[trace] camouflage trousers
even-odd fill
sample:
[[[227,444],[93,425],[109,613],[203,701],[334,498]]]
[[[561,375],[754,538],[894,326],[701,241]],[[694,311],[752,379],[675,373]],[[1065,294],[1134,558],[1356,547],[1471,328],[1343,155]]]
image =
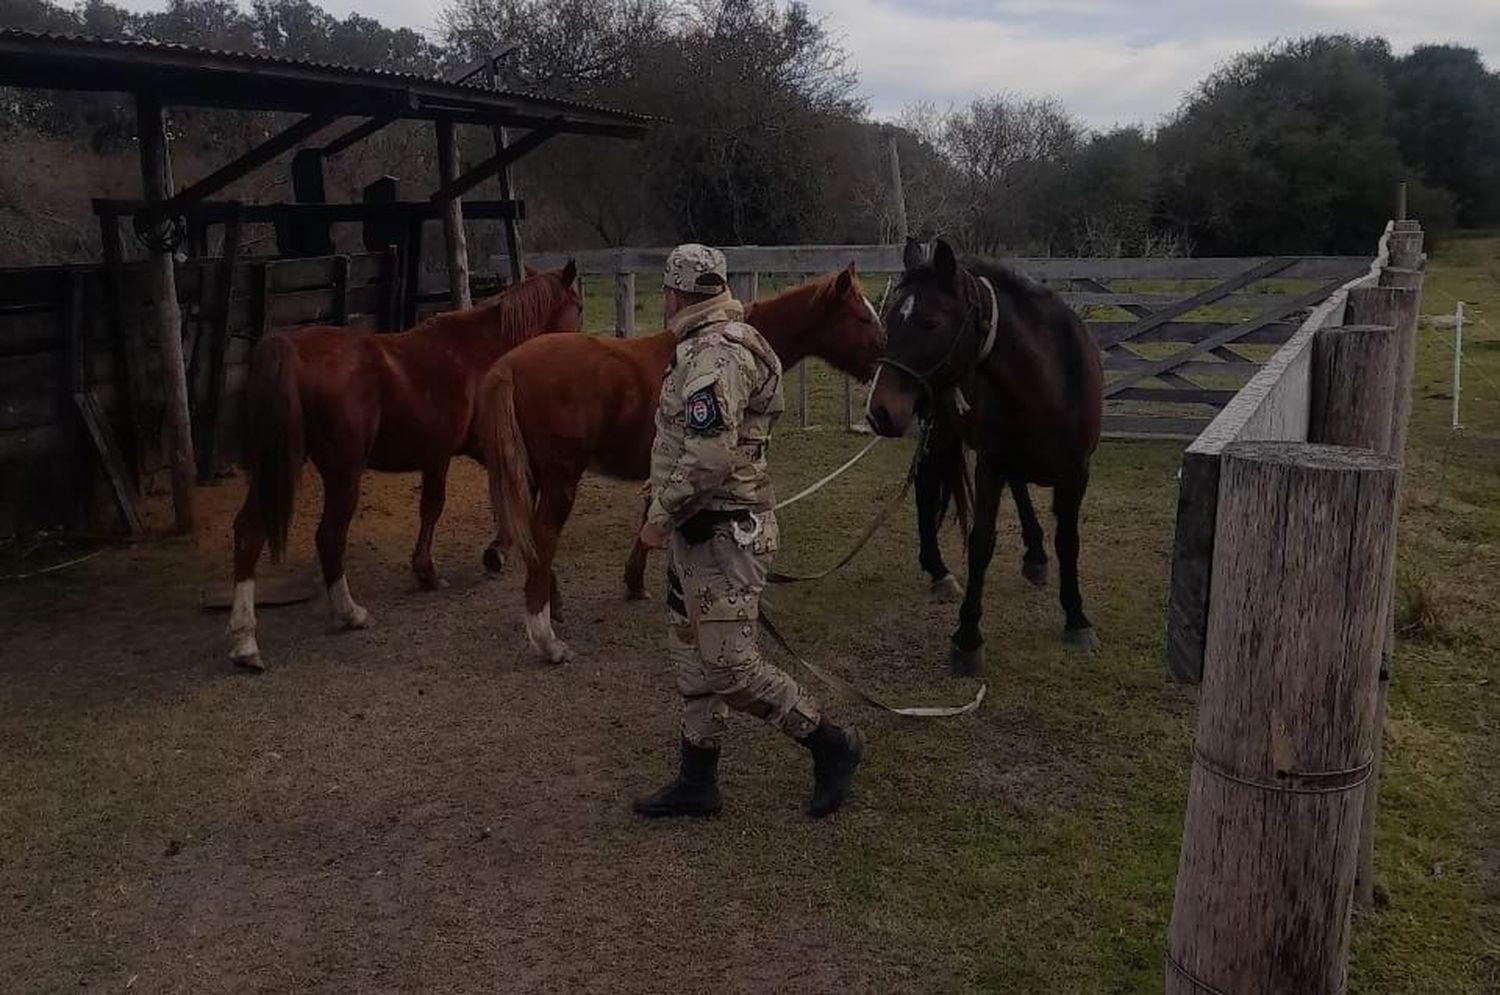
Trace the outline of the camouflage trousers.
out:
[[[731,708],[758,717],[798,740],[812,732],[819,720],[819,706],[789,675],[762,659],[757,644],[759,602],[770,564],[770,554],[740,547],[728,532],[718,532],[709,540],[691,545],[677,532],[672,537],[668,575],[668,655],[675,668],[682,705],[682,733],[688,741],[700,746],[718,746]]]

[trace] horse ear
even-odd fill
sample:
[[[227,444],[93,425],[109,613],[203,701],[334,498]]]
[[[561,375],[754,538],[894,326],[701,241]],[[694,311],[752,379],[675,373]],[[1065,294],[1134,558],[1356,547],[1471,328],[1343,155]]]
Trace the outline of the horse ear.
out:
[[[537,276],[541,272],[528,263],[523,262],[523,278],[529,278]]]
[[[571,287],[576,282],[577,276],[576,260],[569,259],[563,268],[560,275],[564,286]]]
[[[919,240],[908,236],[906,240],[903,256],[903,265],[905,270],[910,271],[922,265],[925,260],[925,255],[922,244]]]
[[[854,268],[852,262],[849,267],[839,272],[834,285],[834,292],[837,297],[842,298],[848,295],[853,285],[853,280]]]
[[[933,262],[936,273],[944,282],[952,284],[956,282],[958,265],[954,252],[945,240],[937,239],[934,249]]]

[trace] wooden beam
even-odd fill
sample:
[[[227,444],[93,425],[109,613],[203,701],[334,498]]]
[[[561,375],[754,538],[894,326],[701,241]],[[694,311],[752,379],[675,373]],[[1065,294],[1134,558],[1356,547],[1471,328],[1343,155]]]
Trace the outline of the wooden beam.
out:
[[[163,245],[149,251],[146,266],[153,308],[153,319],[161,357],[167,417],[168,461],[171,472],[176,531],[189,534],[194,526],[193,501],[195,461],[173,253]],[[137,95],[137,117],[143,190],[149,209],[155,209],[158,217],[170,216],[159,210],[171,196],[169,153],[162,107],[152,95]]]
[[[230,201],[215,201],[186,206],[177,214],[209,223],[225,223],[231,214],[238,213],[244,223],[275,223],[287,221],[316,221],[330,223],[355,223],[376,220],[393,220],[404,223],[411,215],[426,219],[440,219],[444,207],[441,203],[425,200],[336,204],[298,203],[242,204]],[[472,219],[494,220],[525,217],[524,203],[482,200],[465,202],[465,215]],[[133,215],[142,207],[138,201],[100,199],[95,201],[97,213],[117,215]]]
[[[560,125],[555,123],[534,128],[515,142],[480,163],[434,192],[429,199],[435,203],[440,203],[460,196],[509,165],[535,149],[552,137],[559,133]]]
[[[454,309],[465,310],[472,306],[469,278],[469,263],[461,197],[455,196],[443,201],[443,226],[451,304]],[[436,125],[436,136],[439,182],[444,187],[453,184],[458,177],[459,151],[456,130],[451,121],[439,121]]]
[[[164,197],[159,204],[148,206],[144,216],[147,222],[174,216],[182,206],[203,200],[271,161],[283,153],[301,144],[337,119],[337,114],[317,114],[307,116],[176,194]]]

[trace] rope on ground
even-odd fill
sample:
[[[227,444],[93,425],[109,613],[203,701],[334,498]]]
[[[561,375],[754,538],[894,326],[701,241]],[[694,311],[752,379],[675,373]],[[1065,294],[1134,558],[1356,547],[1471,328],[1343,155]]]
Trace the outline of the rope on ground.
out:
[[[62,570],[88,561],[100,555],[104,550],[97,550],[81,556],[27,573],[4,575],[0,575],[0,582],[23,581]]]
[[[760,615],[760,625],[777,645],[810,674],[839,693],[888,713],[910,718],[948,718],[960,716],[977,710],[986,696],[987,684],[980,684],[972,699],[963,705],[951,706],[894,706],[862,690],[846,680],[811,663],[795,650],[762,608]]]

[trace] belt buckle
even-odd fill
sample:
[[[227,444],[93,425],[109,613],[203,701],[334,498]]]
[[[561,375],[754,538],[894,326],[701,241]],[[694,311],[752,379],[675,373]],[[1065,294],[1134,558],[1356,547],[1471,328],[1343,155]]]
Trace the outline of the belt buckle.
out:
[[[763,530],[763,521],[762,516],[753,512],[748,512],[745,517],[737,517],[731,521],[731,534],[739,548],[750,549]]]

